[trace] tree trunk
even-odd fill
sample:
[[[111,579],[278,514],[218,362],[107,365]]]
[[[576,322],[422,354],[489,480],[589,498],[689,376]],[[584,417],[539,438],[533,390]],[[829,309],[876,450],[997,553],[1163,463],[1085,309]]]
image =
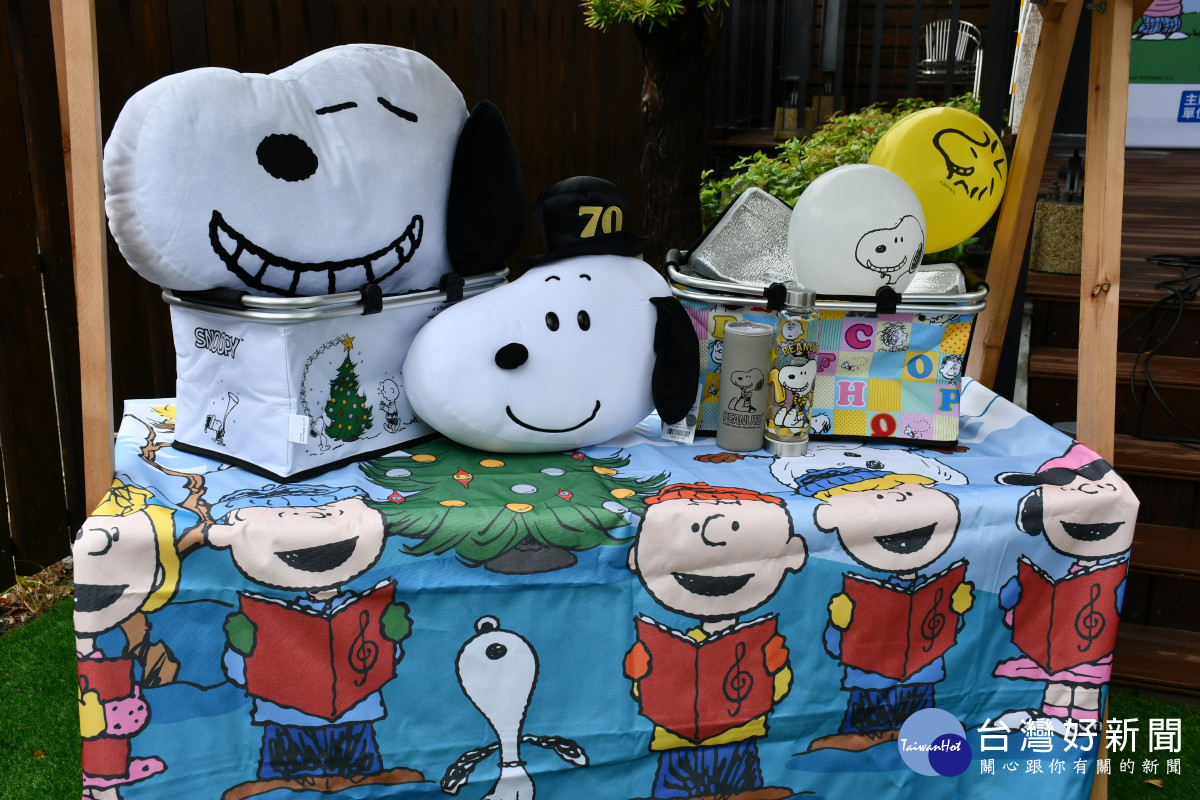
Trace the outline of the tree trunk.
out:
[[[644,231],[651,239],[643,257],[662,272],[664,255],[671,247],[689,248],[701,232],[699,195],[700,173],[704,167],[709,125],[709,82],[714,54],[719,41],[724,16],[719,5],[705,11],[690,3],[684,14],[650,30],[638,25],[634,27],[641,49],[644,67],[641,106],[644,142],[640,170],[646,213]]]

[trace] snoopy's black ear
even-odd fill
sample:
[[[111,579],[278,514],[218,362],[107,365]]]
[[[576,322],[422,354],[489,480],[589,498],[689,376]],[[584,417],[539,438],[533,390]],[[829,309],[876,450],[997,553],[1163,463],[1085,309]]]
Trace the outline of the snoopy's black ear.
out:
[[[461,131],[454,156],[448,198],[446,232],[448,253],[452,267],[458,275],[469,276],[502,268],[504,260],[514,253],[522,237],[525,209],[520,163],[515,146],[499,108],[484,100],[474,108]]]
[[[697,334],[685,310],[675,297],[652,297],[649,301],[655,305],[657,313],[654,341],[655,361],[651,381],[651,390],[655,407],[664,423],[672,424],[684,418],[694,403],[698,387],[700,372],[699,345]]]

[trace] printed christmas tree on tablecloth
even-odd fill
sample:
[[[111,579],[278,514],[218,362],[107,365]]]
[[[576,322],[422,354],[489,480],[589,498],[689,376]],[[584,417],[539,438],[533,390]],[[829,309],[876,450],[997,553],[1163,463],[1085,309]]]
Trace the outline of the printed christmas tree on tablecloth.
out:
[[[336,377],[330,382],[330,397],[325,406],[325,412],[329,422],[325,429],[326,434],[335,439],[342,441],[354,441],[373,425],[372,406],[366,405],[366,396],[359,393],[359,383],[354,364],[350,359],[350,350],[353,346],[353,337],[346,336],[343,340],[346,356],[338,369]]]
[[[537,550],[564,553],[628,541],[614,536],[609,531],[631,524],[630,515],[645,514],[645,498],[666,484],[666,473],[643,479],[619,476],[618,470],[630,461],[619,454],[601,458],[581,452],[529,454],[491,454],[467,448],[450,441],[435,441],[412,448],[408,455],[374,459],[361,467],[372,482],[393,490],[388,501],[369,503],[383,514],[389,532],[421,541],[405,548],[413,555],[441,554],[452,550],[467,563],[484,564],[496,571],[545,571],[574,563],[574,556],[552,566],[532,555]],[[508,554],[510,566],[504,568],[499,558]]]

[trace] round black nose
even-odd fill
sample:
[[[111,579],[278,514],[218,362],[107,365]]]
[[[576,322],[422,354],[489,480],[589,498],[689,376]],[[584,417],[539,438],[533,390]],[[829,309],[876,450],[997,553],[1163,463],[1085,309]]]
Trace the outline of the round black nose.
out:
[[[272,134],[265,137],[257,147],[256,154],[260,164],[272,177],[291,182],[301,181],[310,177],[316,172],[318,165],[317,156],[303,139],[293,134]]]
[[[503,369],[515,369],[523,365],[528,359],[529,354],[527,348],[522,344],[513,342],[505,345],[496,352],[495,359],[496,365]]]
[[[498,660],[504,657],[507,653],[507,649],[503,644],[497,643],[491,643],[485,650],[486,657],[490,660]]]

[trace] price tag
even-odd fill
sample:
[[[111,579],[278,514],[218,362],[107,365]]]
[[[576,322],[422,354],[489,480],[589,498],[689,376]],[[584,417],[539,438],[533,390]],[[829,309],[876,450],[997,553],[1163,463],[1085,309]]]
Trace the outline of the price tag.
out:
[[[663,423],[661,437],[666,440],[692,444],[697,431],[700,412],[700,406],[702,395],[702,387],[698,387],[696,398],[692,407],[684,418],[673,424]]]
[[[310,417],[306,415],[298,415],[292,414],[289,419],[288,441],[293,443],[302,444],[307,444],[310,428]]]

